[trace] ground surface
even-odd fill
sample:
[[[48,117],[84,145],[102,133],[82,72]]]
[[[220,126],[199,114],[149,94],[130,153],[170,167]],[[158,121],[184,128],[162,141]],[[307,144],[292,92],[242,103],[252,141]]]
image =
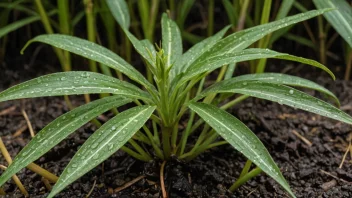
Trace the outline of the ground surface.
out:
[[[247,99],[240,105],[233,108],[231,112],[243,121],[256,133],[266,146],[283,173],[297,197],[352,197],[352,163],[351,156],[347,156],[342,168],[338,168],[351,137],[352,127],[345,124],[302,111],[265,101],[253,99]],[[230,146],[226,145],[214,149],[203,154],[190,163],[185,163],[173,161],[166,164],[166,186],[170,197],[288,197],[278,184],[267,176],[263,174],[251,180],[232,195],[226,189],[236,180],[246,159]],[[59,197],[85,197],[94,186],[90,197],[160,197],[161,193],[159,185],[159,173],[160,162],[143,163],[134,159],[119,151],[98,167],[67,188]],[[62,98],[58,97],[20,100],[0,103],[0,130],[0,134],[12,157],[22,149],[30,139],[29,131],[25,128],[26,123],[21,113],[21,108],[25,109],[34,128],[37,132],[55,118],[68,110]],[[58,175],[64,168],[77,149],[94,130],[94,126],[88,124],[35,162]],[[0,90],[42,74],[49,73],[58,70],[45,65],[30,66],[18,69],[2,64],[0,78]],[[352,82],[339,81],[333,82],[324,77],[316,79],[315,75],[308,75],[308,77],[324,85],[335,93],[341,101],[342,108],[352,115]],[[45,197],[47,191],[40,177],[28,170],[22,170],[18,175],[32,197]],[[9,197],[21,197],[20,193],[11,180],[3,186]],[[115,194],[110,194],[109,190],[119,187],[140,176],[145,176],[133,185]],[[311,147],[296,136],[294,130],[312,143]],[[82,104],[82,97],[73,97],[74,105]],[[23,133],[18,136],[13,135],[24,127]],[[6,165],[4,159],[0,157],[0,164]],[[4,113],[5,108],[10,111]]]

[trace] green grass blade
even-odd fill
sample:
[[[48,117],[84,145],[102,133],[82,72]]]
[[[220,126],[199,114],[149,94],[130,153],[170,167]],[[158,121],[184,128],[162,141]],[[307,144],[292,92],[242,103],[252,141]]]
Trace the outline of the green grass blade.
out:
[[[0,177],[0,186],[4,184],[13,175],[29,164],[34,161],[47,152],[56,145],[69,135],[82,126],[99,115],[107,111],[112,108],[121,106],[132,101],[131,99],[127,99],[123,97],[119,96],[113,96],[109,97],[106,97],[81,106],[76,108],[69,112],[57,118],[52,122],[42,129],[21,151],[15,158],[13,162]]]
[[[263,144],[255,134],[244,124],[239,120],[230,114],[225,111],[220,109],[215,106],[209,104],[201,103],[195,103],[193,102],[189,104],[189,108],[196,112],[202,119],[214,129],[228,142],[237,150],[241,152],[245,156],[260,168],[267,174],[274,179],[293,197],[295,197],[288,184],[277,166],[267,150]]]
[[[180,2],[182,4],[180,8],[179,10],[178,8],[178,14],[180,15],[177,15],[177,23],[182,32],[183,29],[184,31],[184,27],[185,21],[191,9],[195,2],[195,0],[189,0]]]
[[[40,35],[29,41],[27,43],[21,52],[23,52],[31,43],[36,42],[40,42],[48,44],[53,46],[70,52],[100,63],[119,71],[123,73],[133,80],[143,85],[150,90],[155,90],[155,88],[152,84],[148,82],[146,78],[132,66],[116,54],[108,49],[104,47],[94,43],[77,37],[65,35],[55,34],[48,34],[46,35]]]
[[[142,99],[150,101],[152,100],[148,93],[127,82],[121,81],[115,78],[101,74],[92,72],[74,71],[70,72],[63,72],[51,74],[36,78],[14,86],[0,93],[0,102],[10,100],[25,98],[41,97],[48,96],[75,95],[79,94],[110,93],[120,95],[124,95],[136,99]]]
[[[334,75],[328,68],[321,64],[313,60],[303,58],[283,53],[276,52],[268,49],[252,48],[247,49],[237,52],[232,52],[221,54],[211,55],[201,61],[197,61],[197,63],[190,66],[180,81],[183,82],[191,79],[195,76],[206,72],[210,72],[224,65],[229,64],[234,62],[238,62],[258,59],[265,58],[272,58],[288,60],[299,62],[317,67],[325,71],[331,75],[333,79],[336,79]]]
[[[338,9],[327,13],[324,13],[324,16],[334,28],[344,39],[349,45],[352,49],[352,8],[348,1],[344,0],[313,0],[314,3],[316,7],[320,9],[323,8],[336,8]]]
[[[130,22],[130,16],[128,8],[128,6],[125,1],[126,0],[106,0],[108,6],[113,16],[125,33],[138,53],[151,65],[155,67],[155,56],[156,52],[154,46],[149,42],[151,41],[141,41],[137,39],[134,35],[129,32]],[[150,54],[151,52],[152,56],[151,58]]]
[[[261,25],[246,29],[235,33],[230,35],[216,43],[214,46],[200,57],[198,59],[194,64],[196,64],[200,61],[209,56],[214,55],[219,55],[231,52],[240,51],[248,47],[255,42],[259,40],[265,36],[275,31],[291,25],[311,18],[319,15],[331,10],[332,9],[324,9],[320,10],[314,10],[284,18],[276,21]]]
[[[227,85],[219,86],[214,85],[205,90],[201,95],[203,96],[212,93],[237,93],[250,96],[272,101],[287,105],[291,107],[300,109],[327,117],[350,124],[352,124],[352,118],[351,116],[330,104],[293,88],[283,85],[275,84],[267,82],[255,81],[243,81],[241,82]]]
[[[236,11],[233,4],[228,0],[222,0],[223,7],[225,8],[227,15],[228,18],[230,22],[233,26],[236,26],[237,24],[240,13]]]
[[[18,29],[33,22],[40,20],[40,16],[32,16],[24,19],[22,19],[7,25],[6,26],[1,28],[0,31],[0,38],[1,38],[9,33]]]
[[[123,30],[124,29],[128,29],[130,25],[130,19],[129,10],[125,0],[106,0],[106,2],[111,11],[112,14]]]
[[[53,197],[68,185],[98,165],[114,153],[121,147],[144,125],[155,109],[155,106],[139,106],[122,112],[107,122],[93,134],[88,139],[77,152],[60,176],[59,180],[57,181],[48,197],[49,198]]]
[[[151,66],[155,67],[155,61],[156,51],[154,47],[149,40],[139,40],[132,34],[127,30],[124,30],[125,33],[135,49]]]
[[[226,80],[220,82],[216,84],[214,84],[213,88],[217,87],[221,87],[225,85],[228,86],[231,84],[234,84],[239,83],[243,81],[259,81],[285,85],[297,87],[301,87],[318,91],[324,94],[330,98],[339,106],[340,104],[338,98],[331,92],[327,89],[316,83],[309,80],[298,77],[285,74],[275,73],[259,73],[257,74],[248,74],[239,76]]]
[[[162,47],[164,51],[167,58],[166,62],[166,66],[168,67],[172,66],[175,62],[181,58],[182,54],[182,40],[180,31],[176,23],[168,17],[166,13],[165,12],[162,16],[162,22],[161,20],[162,30]]]

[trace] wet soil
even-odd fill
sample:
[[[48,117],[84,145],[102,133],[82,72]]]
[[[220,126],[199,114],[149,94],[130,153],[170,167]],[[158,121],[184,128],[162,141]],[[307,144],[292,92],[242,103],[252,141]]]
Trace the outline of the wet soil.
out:
[[[352,157],[348,154],[341,168],[339,168],[344,154],[352,135],[352,127],[346,124],[299,110],[266,101],[255,99],[247,99],[241,104],[233,108],[231,112],[251,128],[263,142],[277,163],[297,197],[352,197]],[[289,197],[274,180],[263,174],[251,180],[234,193],[228,193],[227,188],[237,179],[246,159],[229,145],[225,145],[208,151],[198,157],[190,163],[185,163],[174,160],[167,163],[165,169],[165,177],[166,187],[170,197]],[[160,160],[147,163],[137,161],[123,152],[119,151],[110,158],[64,190],[58,197],[84,197],[88,194],[92,197],[161,197],[159,177]],[[24,118],[21,112],[22,108],[26,111],[36,133],[58,116],[69,110],[61,97],[52,97],[20,100],[0,103],[0,135],[13,158],[30,140],[30,135]],[[55,174],[60,174],[78,148],[96,130],[93,125],[87,124],[35,162]],[[28,79],[59,70],[44,64],[35,66],[19,68],[12,68],[4,64],[1,66],[0,81],[0,90]],[[342,108],[352,116],[352,83],[338,80],[334,82],[325,77],[316,78],[317,75],[305,75],[309,78],[325,86],[339,97]],[[32,197],[45,197],[48,191],[40,177],[31,171],[25,169],[17,174]],[[7,193],[6,197],[23,197],[13,182],[9,181],[3,187]],[[142,179],[127,188],[112,194],[112,190],[122,186],[138,177]],[[83,97],[72,97],[72,102],[77,106],[83,103]],[[19,136],[14,136],[19,130],[24,130]],[[7,164],[1,156],[0,164]],[[297,133],[304,137],[306,141],[296,135]],[[312,94],[320,96],[314,92],[307,91]],[[6,109],[10,111],[4,113]]]

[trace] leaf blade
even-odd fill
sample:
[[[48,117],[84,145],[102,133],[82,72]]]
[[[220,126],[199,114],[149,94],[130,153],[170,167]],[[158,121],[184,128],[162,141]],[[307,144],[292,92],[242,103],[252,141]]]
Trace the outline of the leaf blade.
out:
[[[153,106],[138,106],[120,113],[106,123],[93,134],[88,139],[80,148],[67,166],[57,182],[48,197],[52,197],[63,189],[68,185],[80,177],[99,164],[115,152],[127,142],[144,124],[156,108]]]
[[[259,81],[273,83],[280,84],[297,87],[301,87],[318,91],[322,93],[327,95],[329,97],[339,106],[340,104],[338,99],[332,92],[316,83],[312,81],[298,77],[285,74],[277,73],[260,73],[256,74],[248,74],[239,76],[226,80],[220,82],[213,86],[222,86],[225,84],[229,85],[230,84],[239,83],[243,81]]]
[[[95,43],[76,37],[67,35],[55,34],[48,34],[44,35],[41,35],[34,38],[27,42],[26,46],[21,50],[21,54],[32,42],[40,42],[48,44],[53,46],[70,52],[100,63],[105,65],[111,68],[119,71],[123,73],[133,80],[143,85],[150,90],[155,90],[155,88],[144,76],[128,63],[116,54],[108,49]]]
[[[297,108],[317,114],[350,124],[352,124],[352,117],[346,113],[342,111],[330,104],[293,88],[283,85],[275,84],[266,82],[254,81],[242,81],[241,83],[233,84],[228,86],[226,85],[219,87],[213,88],[213,86],[205,90],[201,95],[204,96],[204,94],[213,93],[238,93],[267,100],[268,100],[296,108]]]
[[[165,12],[162,16],[162,22],[161,20],[162,30],[162,47],[164,51],[165,49],[165,55],[167,58],[166,62],[166,66],[169,67],[173,65],[176,61],[177,60],[179,60],[182,55],[182,43],[181,34],[179,29],[176,23],[168,17],[166,13]]]
[[[155,62],[154,64],[155,56],[156,52],[154,46],[151,44],[149,40],[145,41],[141,41],[137,39],[134,35],[129,32],[130,22],[130,16],[127,3],[123,0],[106,0],[108,6],[113,16],[123,30],[137,52],[151,65],[155,67]],[[149,52],[150,52],[152,56],[151,58]]]
[[[227,141],[237,150],[238,150],[250,160],[254,163],[266,173],[278,182],[291,196],[295,197],[290,188],[288,184],[277,166],[274,161],[265,147],[256,135],[244,124],[236,118],[230,114],[225,111],[220,109],[215,106],[209,104],[201,103],[195,103],[193,102],[188,105],[194,111],[214,129]]]
[[[303,58],[283,53],[282,53],[267,49],[255,48],[251,48],[240,51],[232,52],[227,53],[211,55],[203,60],[191,65],[185,73],[180,81],[183,82],[193,78],[195,76],[206,72],[210,72],[224,65],[229,64],[235,62],[239,62],[258,59],[265,58],[272,58],[288,60],[295,61],[311,65],[319,68],[329,73],[332,78],[335,79],[334,75],[328,68],[321,64],[316,61]]]
[[[318,9],[327,8],[337,8],[337,9],[327,13],[324,13],[324,16],[334,28],[344,39],[349,45],[352,49],[352,7],[346,2],[348,1],[340,0],[333,0],[335,1],[327,0],[313,0],[313,2]]]
[[[115,107],[118,107],[130,102],[132,102],[132,99],[128,99],[120,96],[109,96],[111,97],[106,97],[81,106],[76,108],[69,112],[64,114],[57,118],[46,126],[38,133],[33,138],[20,152],[15,158],[12,163],[0,177],[0,186],[2,185],[9,179],[17,172],[26,166],[30,163],[34,161],[47,152],[56,145],[69,135],[82,126],[99,115]]]
[[[49,96],[72,95],[92,93],[109,93],[123,95],[134,98],[137,98],[151,101],[150,95],[137,87],[131,84],[106,75],[93,72],[72,71],[70,72],[61,72],[47,75],[33,79],[12,87],[0,93],[0,102],[3,101],[23,98],[27,98]]]
[[[314,17],[324,13],[332,9],[323,9],[321,10],[314,10],[307,12],[291,16],[275,21],[265,24],[246,29],[232,34],[221,40],[211,49],[206,53],[204,53],[202,57],[206,57],[212,54],[219,54],[237,51],[243,50],[255,42],[259,40],[268,34],[275,31],[291,25]]]

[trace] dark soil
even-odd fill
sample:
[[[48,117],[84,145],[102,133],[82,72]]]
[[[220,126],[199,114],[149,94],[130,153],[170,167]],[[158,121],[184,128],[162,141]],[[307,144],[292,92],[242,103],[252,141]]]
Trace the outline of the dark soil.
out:
[[[309,113],[266,101],[254,99],[248,99],[231,111],[254,131],[264,143],[283,173],[297,197],[352,197],[352,156],[348,155],[341,170],[339,166],[352,135],[352,126]],[[184,163],[174,160],[166,164],[165,173],[166,187],[170,197],[289,197],[274,180],[263,174],[251,180],[232,195],[226,190],[237,178],[245,162],[245,158],[230,146],[226,145],[211,150],[203,154],[190,163]],[[103,163],[64,190],[58,197],[85,197],[93,187],[90,197],[161,197],[159,177],[160,161],[144,163],[130,157],[123,152],[119,151]],[[29,129],[24,130],[22,134],[16,137],[12,136],[17,131],[27,125],[21,113],[22,107],[26,111],[36,132],[54,119],[69,110],[61,97],[52,97],[20,100],[0,103],[0,112],[11,107],[16,107],[11,111],[0,116],[0,134],[12,157],[30,141]],[[60,174],[80,145],[92,134],[95,129],[91,124],[87,124],[45,155],[35,162],[41,166],[58,175]],[[0,90],[40,75],[58,70],[44,65],[28,68],[11,68],[5,64],[1,66],[0,81]],[[341,101],[342,108],[352,115],[352,83],[341,81],[332,82],[324,77],[317,79],[311,75],[307,77],[324,85],[335,93]],[[18,176],[32,197],[44,197],[48,191],[38,175],[28,170],[22,170]],[[22,196],[13,181],[9,181],[3,187],[8,194],[4,197],[18,197]],[[114,194],[108,192],[140,176],[146,176],[126,189]],[[296,131],[312,143],[311,147],[292,132]],[[72,97],[73,104],[78,105],[83,103],[82,97]],[[3,158],[0,158],[0,164],[7,165]]]

